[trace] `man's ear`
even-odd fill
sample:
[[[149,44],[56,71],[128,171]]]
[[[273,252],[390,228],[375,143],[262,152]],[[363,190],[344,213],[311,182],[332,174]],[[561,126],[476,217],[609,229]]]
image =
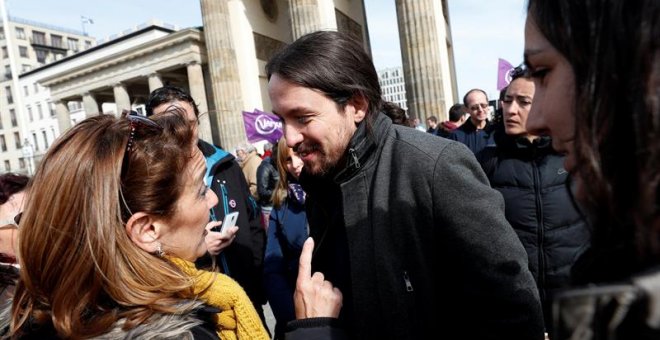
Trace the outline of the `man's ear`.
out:
[[[353,106],[354,110],[353,114],[354,116],[354,120],[356,124],[360,123],[366,116],[368,110],[369,104],[366,98],[361,94],[355,94],[349,101],[349,105]]]
[[[137,212],[130,217],[126,224],[126,231],[132,242],[145,251],[153,254],[159,250],[160,242],[158,241],[159,235],[159,228],[155,225],[154,220],[151,216],[143,212]]]

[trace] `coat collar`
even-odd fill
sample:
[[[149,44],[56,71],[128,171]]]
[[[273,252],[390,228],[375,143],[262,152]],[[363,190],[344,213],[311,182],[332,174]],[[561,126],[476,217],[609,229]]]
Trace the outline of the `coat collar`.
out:
[[[351,139],[347,148],[344,153],[345,164],[324,176],[313,176],[304,172],[301,176],[300,181],[306,191],[315,191],[312,188],[328,182],[339,184],[343,183],[351,179],[363,169],[373,163],[377,157],[377,150],[382,143],[392,125],[391,121],[388,117],[381,113],[377,113],[370,122],[366,119],[359,123],[358,127]]]

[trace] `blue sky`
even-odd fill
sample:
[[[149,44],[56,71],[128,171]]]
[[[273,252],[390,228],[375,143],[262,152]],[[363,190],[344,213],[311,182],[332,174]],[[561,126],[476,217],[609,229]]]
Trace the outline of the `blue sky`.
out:
[[[455,52],[456,68],[460,96],[471,88],[479,87],[487,91],[491,97],[496,96],[497,60],[503,57],[515,66],[522,61],[525,0],[449,0],[449,8]],[[201,26],[202,22],[199,1],[195,0],[118,0],[106,1],[72,0],[49,1],[39,0],[4,0],[10,16],[13,16],[82,31],[81,16],[91,18],[95,23],[85,25],[86,32],[98,39],[104,38],[153,19],[176,25],[180,27]],[[373,57],[377,68],[400,66],[401,60],[394,0],[365,0]]]

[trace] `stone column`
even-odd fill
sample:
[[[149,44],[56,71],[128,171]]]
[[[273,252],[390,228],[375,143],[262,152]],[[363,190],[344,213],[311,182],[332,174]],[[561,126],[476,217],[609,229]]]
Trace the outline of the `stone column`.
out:
[[[198,128],[199,138],[211,143],[214,141],[212,141],[211,124],[206,97],[202,67],[198,62],[192,62],[187,65],[188,82],[190,93],[196,104],[200,113],[199,120],[199,126]]]
[[[228,150],[247,140],[242,117],[243,103],[236,54],[232,38],[229,8],[228,3],[233,0],[200,0],[201,5],[204,33],[207,49],[208,66],[211,78],[211,85],[216,111],[216,120],[211,124],[216,124],[220,133],[219,142],[222,147]]]
[[[292,38],[295,40],[305,34],[313,32],[321,29],[320,24],[320,15],[319,0],[289,0],[289,12],[291,20]]]
[[[163,83],[161,78],[159,74],[157,73],[150,73],[148,77],[149,91],[151,92],[158,88],[163,87]]]
[[[447,114],[442,77],[451,75],[442,75],[441,58],[447,58],[441,53],[438,29],[438,20],[443,19],[434,16],[436,6],[441,6],[441,0],[396,0],[396,7],[402,56],[407,102],[410,116],[418,118],[423,123],[427,117],[434,115],[441,121],[446,120]]]
[[[120,83],[113,84],[114,97],[116,106],[116,116],[120,116],[123,110],[131,110],[131,103],[129,95],[127,90],[124,84]]]
[[[85,111],[86,117],[89,117],[94,116],[99,114],[101,110],[100,111],[99,105],[92,93],[88,92],[84,92],[86,93],[83,93],[83,106]]]
[[[71,127],[71,122],[70,113],[68,109],[67,103],[64,101],[58,100],[54,102],[60,136],[62,134]]]

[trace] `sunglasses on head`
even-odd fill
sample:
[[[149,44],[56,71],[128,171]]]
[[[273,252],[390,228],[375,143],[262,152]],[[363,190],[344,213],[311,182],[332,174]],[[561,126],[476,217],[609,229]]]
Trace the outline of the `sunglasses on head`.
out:
[[[527,77],[528,75],[528,71],[525,67],[524,65],[519,65],[510,71],[510,76],[512,81],[513,80],[522,77]]]
[[[135,137],[135,133],[137,129],[154,129],[162,132],[162,127],[154,121],[149,118],[140,115],[134,111],[129,111],[131,112],[124,116],[129,120],[131,128],[127,145],[126,149],[127,153],[131,151],[133,147],[133,142]]]
[[[124,111],[123,115],[130,123],[130,128],[129,137],[127,141],[124,157],[122,161],[122,175],[126,173],[126,168],[128,167],[129,153],[135,149],[134,143],[136,133],[145,131],[146,130],[155,131],[159,133],[163,131],[163,128],[156,122],[146,117],[140,115],[134,111]]]

